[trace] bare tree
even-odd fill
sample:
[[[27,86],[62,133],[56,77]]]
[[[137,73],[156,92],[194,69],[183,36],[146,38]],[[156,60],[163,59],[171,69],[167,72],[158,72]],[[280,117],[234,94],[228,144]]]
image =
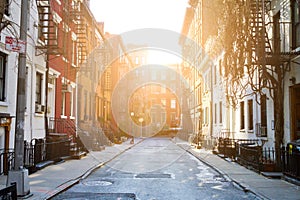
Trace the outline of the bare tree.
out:
[[[266,94],[273,99],[274,109],[275,131],[275,145],[276,149],[280,148],[283,142],[283,131],[284,127],[283,110],[283,85],[284,77],[288,64],[287,60],[280,59],[280,53],[275,49],[271,49],[267,36],[264,20],[265,10],[264,12],[262,1],[244,0],[237,1],[235,0],[224,0],[222,5],[225,13],[219,21],[219,31],[218,38],[224,49],[224,56],[221,69],[224,81],[224,86],[226,91],[226,95],[228,100],[235,109],[239,100],[247,95],[253,95],[259,104],[261,95]],[[257,22],[260,15],[262,21]]]

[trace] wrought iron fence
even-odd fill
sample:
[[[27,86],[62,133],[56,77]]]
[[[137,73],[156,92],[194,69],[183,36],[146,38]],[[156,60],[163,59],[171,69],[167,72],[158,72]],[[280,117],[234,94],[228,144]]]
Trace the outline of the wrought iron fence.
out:
[[[45,139],[32,139],[30,142],[24,141],[24,166],[28,169],[30,173],[36,170],[35,168],[36,164],[40,163],[46,160],[46,143]]]
[[[246,143],[240,143],[242,144],[237,143],[238,154],[237,155],[236,159],[238,163],[245,166],[250,167],[256,170],[261,171],[262,167],[262,147],[260,146],[254,145],[250,145]]]
[[[0,168],[0,175],[7,175],[9,170],[11,170],[13,168],[14,164],[14,150],[12,149],[4,150],[6,149],[1,149],[0,152],[0,163],[1,161]]]
[[[295,178],[299,180],[300,180],[300,152],[295,151],[291,151],[288,147],[283,147],[281,152],[282,164],[282,170],[285,175]]]
[[[58,161],[62,159],[64,157],[70,156],[70,146],[71,140],[70,138],[64,139],[59,139],[55,140],[53,138],[47,141],[45,140],[47,139],[34,139],[29,142],[25,141],[24,144],[24,167],[26,167],[29,171],[29,173],[34,173],[37,169],[37,164],[44,165],[40,163],[51,161]]]
[[[280,153],[280,151],[276,151],[276,149],[272,148],[263,148],[260,143],[258,139],[238,139],[222,138],[218,138],[218,153],[225,157],[230,158],[240,164],[255,170],[256,171],[280,171],[281,160],[276,160],[276,154]]]
[[[0,199],[7,200],[17,200],[17,186],[15,182],[11,184],[11,185],[0,190]]]

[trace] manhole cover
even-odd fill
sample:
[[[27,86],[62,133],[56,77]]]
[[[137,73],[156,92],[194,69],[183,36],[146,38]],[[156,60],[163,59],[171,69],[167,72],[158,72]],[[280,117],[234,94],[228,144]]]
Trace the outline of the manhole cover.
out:
[[[171,178],[171,174],[160,174],[150,173],[147,173],[143,174],[138,174],[134,177],[137,178]]]
[[[104,180],[93,180],[91,181],[87,181],[83,182],[84,185],[91,186],[108,186],[113,184],[113,182]]]

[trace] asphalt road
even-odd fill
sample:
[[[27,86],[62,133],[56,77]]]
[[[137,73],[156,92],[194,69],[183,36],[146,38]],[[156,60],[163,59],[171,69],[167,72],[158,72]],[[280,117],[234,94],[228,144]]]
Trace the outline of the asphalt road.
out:
[[[215,171],[187,152],[175,144],[169,138],[148,138],[122,154],[106,165],[98,169],[85,179],[78,184],[57,196],[53,198],[54,200],[69,199],[102,199],[106,200],[119,199],[160,200],[174,200],[219,199],[217,200],[226,199],[259,199],[251,193],[246,193],[235,186]]]

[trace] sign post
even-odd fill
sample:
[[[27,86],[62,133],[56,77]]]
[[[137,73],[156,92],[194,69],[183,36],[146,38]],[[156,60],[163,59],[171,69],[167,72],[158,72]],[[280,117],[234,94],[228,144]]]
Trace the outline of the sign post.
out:
[[[7,179],[7,185],[11,185],[13,182],[17,182],[17,196],[25,196],[30,194],[29,180],[28,175],[28,170],[24,168],[23,164],[24,154],[24,124],[26,105],[25,85],[26,75],[26,52],[27,30],[28,25],[27,23],[28,13],[27,13],[29,0],[22,0],[21,6],[20,33],[20,40],[15,41],[15,40],[11,38],[7,38],[7,43],[8,48],[12,48],[12,50],[19,51],[18,70],[17,94],[16,111],[15,136],[15,156],[14,169],[9,172]],[[24,48],[21,47],[24,45]]]

